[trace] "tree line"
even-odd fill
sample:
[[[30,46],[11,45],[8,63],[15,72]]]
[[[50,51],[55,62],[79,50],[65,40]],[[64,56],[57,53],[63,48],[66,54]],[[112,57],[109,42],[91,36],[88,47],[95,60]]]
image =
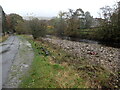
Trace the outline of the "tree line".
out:
[[[104,19],[100,21],[100,27],[97,32],[96,35],[97,35],[96,39],[97,37],[99,40],[103,40],[107,42],[118,42],[119,44],[120,40],[120,3],[119,1],[115,8],[112,8],[108,6],[106,6],[102,8],[101,7],[103,18],[104,16]]]
[[[103,41],[116,42],[120,42],[120,2],[118,2],[114,8],[112,8],[108,6],[103,7],[100,9],[102,13],[100,18],[93,18],[90,13],[89,11],[85,12],[80,8],[75,10],[69,9],[68,11],[64,12],[60,11],[58,17],[55,17],[50,20],[40,20],[37,18],[33,18],[28,20],[24,20],[21,16],[17,14],[13,14],[5,15],[5,13],[3,13],[3,33],[6,32],[11,32],[19,34],[32,34],[35,40],[36,39],[40,37],[44,37],[47,34],[58,35],[56,36],[64,37],[62,36],[70,37],[91,39]]]

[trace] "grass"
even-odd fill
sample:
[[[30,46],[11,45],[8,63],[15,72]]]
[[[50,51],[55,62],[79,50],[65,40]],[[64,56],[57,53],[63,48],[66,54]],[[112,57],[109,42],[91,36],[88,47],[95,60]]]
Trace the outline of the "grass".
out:
[[[4,40],[8,40],[6,39],[10,36],[6,35],[4,36],[0,36],[0,43],[6,41]]]
[[[44,41],[40,39],[38,40],[34,40],[29,36],[22,36],[26,38],[27,38],[32,45],[35,55],[32,65],[28,73],[24,78],[23,76],[22,84],[21,82],[20,87],[25,88],[99,88],[105,87],[108,88],[114,88],[114,86],[111,82],[111,80],[113,76],[114,75],[100,66],[96,65],[89,65],[87,60],[73,56],[73,55],[67,53],[63,50],[57,46],[50,43]]]
[[[64,64],[61,64],[55,63],[53,59],[57,58],[56,59],[61,58],[61,56],[58,57],[57,54],[57,52],[51,48],[47,48],[47,45],[43,44],[39,41],[35,41],[31,39],[29,40],[32,45],[35,54],[34,59],[32,63],[32,65],[28,73],[25,77],[23,77],[22,83],[20,85],[21,88],[76,88],[78,87],[83,88],[87,88],[83,79],[78,76],[77,71],[76,71]],[[55,52],[49,52],[49,55],[47,55],[46,56],[45,51],[43,51],[43,48],[47,51],[51,50]],[[54,56],[55,58],[52,57]]]

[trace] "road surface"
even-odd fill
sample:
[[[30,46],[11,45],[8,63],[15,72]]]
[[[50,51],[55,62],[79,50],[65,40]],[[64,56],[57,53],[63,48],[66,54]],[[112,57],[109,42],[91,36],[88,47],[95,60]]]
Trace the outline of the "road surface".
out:
[[[19,38],[18,40],[17,36],[11,36],[5,41],[6,42],[0,43],[0,47],[2,47],[2,50],[0,50],[0,55],[2,55],[2,83],[3,87],[4,85],[7,81],[8,76],[10,69],[11,66],[13,61],[14,61],[14,59],[18,51],[19,45]]]
[[[21,81],[21,78],[24,77],[22,76],[26,74],[28,69],[29,69],[29,67],[31,64],[34,57],[34,55],[32,47],[30,43],[22,37],[14,36],[10,36],[5,42],[1,43],[0,44],[0,49],[2,46],[2,50],[0,50],[0,56],[2,56],[2,88],[18,88],[19,85]]]

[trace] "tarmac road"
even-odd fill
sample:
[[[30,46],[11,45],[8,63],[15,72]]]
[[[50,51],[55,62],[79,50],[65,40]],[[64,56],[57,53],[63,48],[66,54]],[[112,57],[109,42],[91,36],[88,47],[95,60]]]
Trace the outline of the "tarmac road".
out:
[[[0,50],[0,56],[2,56],[2,86],[4,86],[4,85],[7,81],[9,72],[12,64],[17,53],[19,49],[19,43],[20,45],[19,40],[17,36],[10,36],[5,42],[1,43],[0,44],[0,49],[2,46],[2,50]]]

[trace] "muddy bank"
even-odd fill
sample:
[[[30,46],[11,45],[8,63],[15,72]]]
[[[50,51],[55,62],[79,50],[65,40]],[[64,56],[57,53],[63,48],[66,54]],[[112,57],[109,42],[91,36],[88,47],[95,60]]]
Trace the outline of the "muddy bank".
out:
[[[91,64],[95,64],[96,65],[98,64],[107,69],[113,72],[117,72],[120,68],[119,66],[120,62],[120,49],[118,48],[109,47],[101,45],[102,44],[94,43],[95,44],[90,43],[78,42],[66,40],[63,40],[59,38],[43,38],[43,40],[47,41],[62,48],[66,51],[72,54],[77,57],[83,58],[89,60],[90,65]]]

